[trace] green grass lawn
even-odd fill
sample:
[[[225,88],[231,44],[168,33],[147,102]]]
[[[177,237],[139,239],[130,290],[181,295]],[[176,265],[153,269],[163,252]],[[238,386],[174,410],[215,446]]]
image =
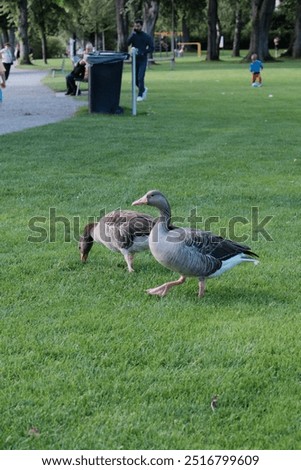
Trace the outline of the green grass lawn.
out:
[[[1,154],[1,254],[0,449],[301,449],[301,415],[299,401],[301,388],[300,315],[300,178],[301,156],[300,60],[265,64],[262,89],[251,89],[248,64],[230,60],[219,63],[199,62],[194,56],[177,60],[173,71],[168,62],[150,68],[145,78],[150,93],[147,101],[138,104],[138,116],[131,116],[130,67],[125,65],[120,103],[125,112],[122,116],[90,114],[85,106],[76,116],[63,122],[0,137]],[[162,299],[146,295],[146,289],[178,277],[157,263],[148,252],[136,256],[135,273],[129,274],[122,256],[95,245],[86,264],[81,264],[76,239],[90,218],[119,207],[131,209],[131,203],[150,189],[158,189],[168,196],[174,217],[185,226],[193,209],[202,220],[197,226],[228,236],[242,237],[260,257],[260,266],[242,265],[217,279],[208,280],[204,299],[197,298],[197,279],[190,279]],[[45,80],[53,89],[64,91],[64,75]],[[218,407],[214,413],[210,405],[213,394],[218,396]],[[148,207],[144,210],[156,215],[156,211]]]

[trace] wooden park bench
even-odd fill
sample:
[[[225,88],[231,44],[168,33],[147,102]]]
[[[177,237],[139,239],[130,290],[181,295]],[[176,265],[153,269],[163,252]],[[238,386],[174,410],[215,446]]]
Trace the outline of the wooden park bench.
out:
[[[88,83],[88,78],[82,78],[84,79],[77,78],[75,79],[76,87],[76,96],[78,96],[79,95],[81,83]]]
[[[65,58],[62,59],[61,67],[59,68],[53,68],[51,69],[52,77],[54,78],[56,73],[63,73],[61,74],[65,73]]]

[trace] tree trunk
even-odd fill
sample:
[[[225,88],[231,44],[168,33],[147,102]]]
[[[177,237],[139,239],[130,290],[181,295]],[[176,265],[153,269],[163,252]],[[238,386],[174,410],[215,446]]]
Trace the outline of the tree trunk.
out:
[[[42,58],[45,64],[47,64],[47,58],[48,54],[46,28],[45,26],[44,15],[41,14],[40,17],[39,22],[39,26],[41,38]]]
[[[159,0],[158,1],[146,0],[143,5],[143,30],[147,33],[152,37],[154,37],[155,27],[157,20],[159,12]]]
[[[207,49],[207,53],[206,60],[211,61],[219,60],[219,46],[217,38],[218,37],[217,30],[217,25],[219,24],[218,17],[218,0],[208,0],[208,30]]]
[[[301,0],[297,0],[296,12],[295,33],[295,37],[293,45],[292,56],[295,59],[300,59],[301,57]]]
[[[146,0],[143,5],[143,30],[148,34],[154,39],[155,27],[157,20],[159,12],[159,0],[158,1]],[[150,57],[153,57],[153,54],[150,54]]]
[[[243,23],[242,22],[242,13],[239,1],[236,2],[235,17],[235,24],[234,35],[232,53],[232,57],[240,57],[240,50],[241,32]]]
[[[247,55],[245,59],[250,60],[253,53],[257,54],[259,59],[263,61],[274,60],[269,51],[268,39],[269,31],[273,13],[275,8],[275,0],[252,0],[252,15],[250,43],[249,50]]]
[[[75,32],[73,32],[72,37],[72,51],[70,51],[71,55],[71,57],[75,57],[76,55],[77,47],[76,40],[77,42],[77,37]]]
[[[42,57],[45,64],[47,64],[47,54],[48,56],[47,49],[47,39],[46,34],[44,29],[42,30],[41,31],[41,35],[42,53]]]
[[[116,12],[117,35],[117,50],[123,52],[127,52],[128,50],[127,42],[128,32],[128,16],[126,10],[125,12],[125,8],[127,1],[128,0],[115,0]]]
[[[19,21],[18,31],[20,40],[20,64],[32,65],[29,54],[30,50],[29,48],[28,31],[28,9],[27,0],[18,0]]]
[[[190,42],[190,32],[189,27],[188,25],[186,15],[187,17],[186,12],[183,13],[182,22],[182,34],[183,32],[182,42]]]

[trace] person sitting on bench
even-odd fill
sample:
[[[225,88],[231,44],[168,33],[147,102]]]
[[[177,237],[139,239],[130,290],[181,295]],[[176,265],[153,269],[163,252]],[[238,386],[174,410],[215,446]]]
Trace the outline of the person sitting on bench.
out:
[[[85,75],[86,67],[86,63],[83,59],[78,62],[75,65],[72,71],[66,76],[66,80],[67,90],[65,94],[66,95],[68,95],[75,96],[77,87],[76,86],[76,79],[78,79],[83,80]]]
[[[67,92],[65,94],[67,95],[76,96],[77,87],[76,84],[76,80],[88,80],[87,56],[92,53],[93,47],[91,43],[87,43],[83,57],[83,58],[78,61],[75,65],[73,69],[66,77]],[[77,93],[80,94],[80,91]]]

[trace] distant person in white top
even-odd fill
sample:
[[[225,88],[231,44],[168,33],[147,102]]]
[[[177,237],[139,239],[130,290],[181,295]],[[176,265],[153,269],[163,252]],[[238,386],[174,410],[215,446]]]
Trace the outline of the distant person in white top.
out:
[[[5,70],[5,78],[7,81],[10,73],[11,64],[12,65],[13,63],[13,55],[11,47],[9,43],[5,43],[4,46],[4,48],[0,50],[0,52],[2,55],[2,62],[4,66]]]
[[[0,52],[0,83],[1,88],[5,88],[6,86],[5,73],[5,69],[2,62],[2,56]]]

